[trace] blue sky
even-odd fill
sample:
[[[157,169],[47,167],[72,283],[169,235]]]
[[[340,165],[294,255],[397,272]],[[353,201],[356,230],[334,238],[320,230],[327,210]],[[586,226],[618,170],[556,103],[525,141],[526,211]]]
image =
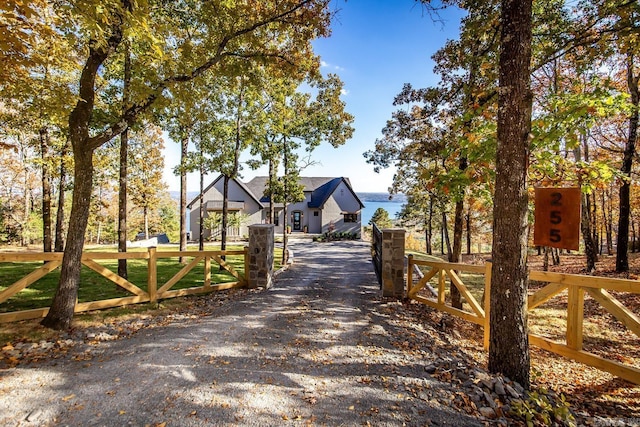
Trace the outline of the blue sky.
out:
[[[385,170],[377,175],[362,155],[365,151],[373,149],[375,140],[381,136],[381,130],[396,108],[392,105],[393,99],[400,91],[404,83],[410,83],[416,87],[424,87],[437,84],[438,78],[433,74],[431,57],[447,40],[457,37],[462,12],[452,9],[439,12],[442,22],[436,22],[413,0],[338,0],[333,5],[340,9],[332,25],[332,37],[315,41],[313,46],[323,61],[322,73],[337,73],[344,83],[346,110],[355,117],[353,138],[337,149],[328,145],[319,147],[312,153],[312,159],[320,163],[303,170],[303,176],[348,176],[356,192],[386,192],[392,181],[394,170]],[[179,180],[170,172],[179,160],[179,150],[177,142],[167,141],[165,152],[165,168],[164,179],[170,190],[179,190]],[[242,173],[243,180],[248,180],[257,175],[266,175],[266,169],[251,170],[245,167]],[[198,191],[199,178],[194,174],[188,177],[188,191]],[[215,176],[205,179],[206,186]]]

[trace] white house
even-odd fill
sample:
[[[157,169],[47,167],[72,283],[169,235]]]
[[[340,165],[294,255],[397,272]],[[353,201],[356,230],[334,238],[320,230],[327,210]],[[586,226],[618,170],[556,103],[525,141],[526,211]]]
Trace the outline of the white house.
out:
[[[349,179],[344,177],[300,177],[300,183],[304,189],[305,201],[292,203],[287,206],[288,221],[285,223],[283,216],[283,203],[274,204],[276,215],[275,221],[276,233],[282,233],[285,225],[289,225],[293,234],[306,232],[316,234],[324,233],[328,231],[355,233],[359,235],[361,231],[361,211],[364,206],[352,188]],[[237,212],[245,216],[244,222],[239,228],[229,229],[229,234],[243,236],[248,234],[247,226],[253,224],[268,223],[269,197],[264,193],[269,177],[256,177],[247,183],[234,179],[229,181],[228,209],[230,213]],[[221,174],[203,191],[203,205],[205,218],[213,212],[222,212],[224,178]],[[199,216],[200,194],[186,206],[190,209],[190,227],[193,239],[199,239]],[[211,237],[208,230],[204,232],[206,238]]]

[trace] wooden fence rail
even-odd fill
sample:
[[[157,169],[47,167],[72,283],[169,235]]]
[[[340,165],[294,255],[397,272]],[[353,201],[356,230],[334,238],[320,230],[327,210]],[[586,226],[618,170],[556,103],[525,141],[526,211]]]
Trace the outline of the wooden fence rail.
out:
[[[640,384],[640,368],[602,357],[584,350],[583,345],[584,297],[585,291],[608,312],[621,322],[624,326],[640,338],[640,318],[612,295],[609,291],[615,291],[640,294],[640,282],[635,280],[617,279],[539,271],[530,271],[529,279],[547,283],[544,287],[529,295],[527,311],[531,311],[563,292],[567,291],[568,297],[565,342],[558,342],[533,333],[529,333],[529,342],[538,347],[618,376],[636,384]],[[484,330],[484,347],[488,350],[490,327],[490,308],[491,262],[482,266],[418,260],[409,255],[407,274],[407,296],[412,299],[482,326]],[[484,275],[484,303],[478,302],[470,292],[459,276],[460,271]],[[457,309],[446,304],[445,297],[447,278],[460,292],[470,307],[470,311]],[[437,298],[432,298],[418,294],[433,278],[437,279]],[[413,283],[413,265],[430,268],[417,283]]]
[[[81,263],[133,295],[103,300],[77,303],[74,310],[76,313],[146,302],[154,302],[158,300],[245,286],[248,268],[248,247],[241,250],[211,251],[158,251],[152,247],[146,252],[113,253],[105,252],[84,252]],[[31,253],[13,252],[9,253],[0,253],[0,262],[25,262],[44,261],[45,263],[0,292],[0,304],[55,270],[61,265],[63,253]],[[147,277],[147,291],[141,288],[97,262],[95,260],[118,260],[121,259],[146,259],[148,264]],[[161,258],[176,258],[179,257],[193,257],[192,261],[187,264],[164,283],[158,284],[157,260]],[[0,323],[44,317],[48,313],[49,307],[3,313],[0,313]],[[203,285],[189,288],[172,290],[172,288],[202,261],[204,265],[204,278]],[[231,274],[237,280],[226,283],[212,284],[211,277],[211,269],[212,261]],[[240,274],[223,258],[227,256],[244,256],[244,274]]]

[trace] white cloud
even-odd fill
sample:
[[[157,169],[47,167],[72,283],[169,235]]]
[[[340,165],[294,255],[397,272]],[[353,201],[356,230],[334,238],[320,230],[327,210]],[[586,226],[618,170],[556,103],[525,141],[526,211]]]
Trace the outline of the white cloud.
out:
[[[346,69],[340,66],[331,64],[321,59],[320,66],[324,68],[329,68],[334,71],[343,71]]]

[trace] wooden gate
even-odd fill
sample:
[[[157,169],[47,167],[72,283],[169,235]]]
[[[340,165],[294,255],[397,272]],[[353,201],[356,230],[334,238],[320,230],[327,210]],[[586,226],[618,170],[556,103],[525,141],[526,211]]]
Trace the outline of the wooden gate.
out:
[[[381,289],[382,287],[382,233],[380,229],[379,229],[374,222],[372,232],[372,261],[374,265],[374,269]]]

